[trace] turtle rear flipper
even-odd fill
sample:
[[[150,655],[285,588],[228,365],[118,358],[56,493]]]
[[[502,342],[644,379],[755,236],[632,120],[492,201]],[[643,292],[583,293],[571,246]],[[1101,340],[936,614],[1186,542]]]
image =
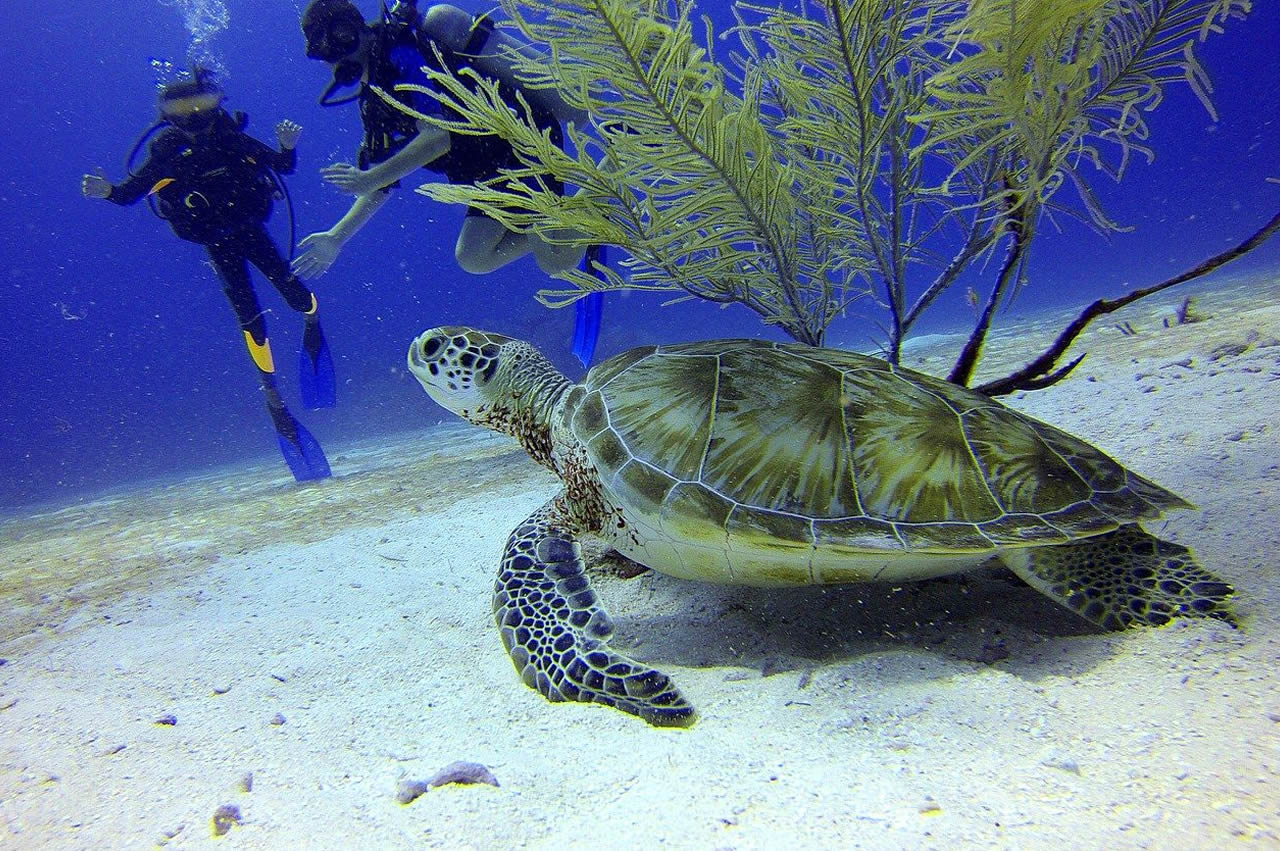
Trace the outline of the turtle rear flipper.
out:
[[[606,642],[613,632],[613,624],[590,587],[578,541],[556,518],[558,514],[554,498],[519,525],[509,537],[495,588],[492,610],[507,650],[525,683],[553,702],[571,700],[602,703],[636,715],[657,726],[684,726],[693,723],[695,712],[666,675],[611,650]]]
[[[1228,583],[1198,565],[1189,549],[1150,535],[1136,525],[1124,525],[1114,531],[1067,544],[1007,550],[1000,555],[1007,565],[1029,585],[1105,629],[1119,630],[1136,625],[1162,625],[1176,617],[1212,617],[1236,625],[1226,601],[1235,591]]]

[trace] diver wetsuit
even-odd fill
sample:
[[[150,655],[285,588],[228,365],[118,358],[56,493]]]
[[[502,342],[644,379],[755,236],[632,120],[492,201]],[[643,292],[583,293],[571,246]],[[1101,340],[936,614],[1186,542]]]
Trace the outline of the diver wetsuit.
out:
[[[274,285],[292,309],[311,315],[316,305],[311,291],[292,272],[265,226],[274,204],[275,187],[269,171],[287,175],[295,171],[297,155],[293,149],[278,151],[247,134],[232,116],[220,110],[212,128],[193,137],[173,127],[163,129],[149,146],[147,159],[139,170],[113,189],[107,199],[122,206],[132,204],[154,192],[158,210],[179,237],[206,247],[241,327],[261,347],[267,338],[264,314],[252,284],[248,264],[256,266]]]

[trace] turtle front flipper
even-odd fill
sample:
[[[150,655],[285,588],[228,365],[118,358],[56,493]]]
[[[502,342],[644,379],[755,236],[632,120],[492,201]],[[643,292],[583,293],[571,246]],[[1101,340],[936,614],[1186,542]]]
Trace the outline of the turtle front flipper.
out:
[[[657,726],[684,726],[693,722],[695,711],[665,675],[611,650],[606,642],[613,633],[613,624],[590,587],[578,540],[558,518],[557,500],[553,499],[520,524],[509,537],[495,589],[493,611],[506,648],[525,683],[552,701],[574,700],[607,704],[636,715]]]
[[[1198,565],[1189,549],[1150,535],[1136,525],[1125,525],[1111,532],[1067,544],[1008,550],[1000,555],[1007,565],[1028,584],[1101,627],[1115,631],[1136,625],[1163,625],[1175,617],[1212,617],[1234,624],[1234,618],[1226,602],[1235,590],[1220,578]]]

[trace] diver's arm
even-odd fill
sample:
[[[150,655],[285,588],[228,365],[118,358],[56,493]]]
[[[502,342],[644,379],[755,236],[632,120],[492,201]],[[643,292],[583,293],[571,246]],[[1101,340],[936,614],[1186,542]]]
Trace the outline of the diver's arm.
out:
[[[243,148],[243,154],[255,161],[263,163],[281,175],[291,175],[296,170],[297,158],[296,150],[292,147],[282,145],[280,150],[273,148],[264,142],[246,133],[242,133],[238,142]]]
[[[285,148],[277,150],[259,142],[257,143],[262,146],[262,153],[273,170],[281,175],[290,175],[295,172],[297,163],[297,154],[295,148]]]
[[[131,172],[127,178],[119,184],[112,186],[105,199],[121,206],[132,205],[153,190],[161,180],[170,175],[166,174],[169,169],[169,159],[176,141],[169,132],[162,132],[150,145],[147,158],[136,172]]]
[[[293,273],[305,279],[315,278],[325,273],[336,259],[344,245],[358,233],[390,196],[390,191],[377,191],[358,197],[344,216],[329,230],[311,234],[298,242],[301,251],[292,264]]]
[[[283,119],[274,127],[279,147],[279,151],[271,151],[274,159],[274,169],[281,174],[291,174],[295,171],[297,162],[296,146],[302,131],[302,126],[289,119]]]
[[[162,173],[163,167],[150,157],[137,172],[131,174],[119,184],[110,186],[110,191],[103,197],[107,200],[118,205],[127,206],[135,203],[147,194],[163,177]]]
[[[320,171],[324,179],[343,190],[362,196],[390,186],[425,165],[448,153],[450,146],[450,138],[448,132],[420,121],[417,135],[399,151],[384,161],[363,170],[346,163],[331,164]]]
[[[158,176],[148,175],[147,170],[143,169],[136,174],[128,177],[122,183],[112,186],[106,200],[121,206],[132,205],[146,195],[159,180]]]
[[[245,154],[254,160],[265,164],[280,175],[291,175],[296,170],[297,158],[296,150],[292,148],[275,149],[258,139],[247,134],[242,134],[241,144],[243,145]]]
[[[390,197],[390,191],[378,191],[358,197],[346,215],[331,228],[329,232],[344,244],[356,235]]]
[[[378,187],[386,187],[405,177],[448,153],[450,149],[450,138],[447,131],[423,122],[419,122],[417,135],[397,153],[380,163],[370,166],[366,171]]]
[[[296,169],[297,157],[296,149],[292,148],[285,148],[278,151],[268,148],[272,163],[272,167],[278,174],[285,175],[289,175],[294,173]]]

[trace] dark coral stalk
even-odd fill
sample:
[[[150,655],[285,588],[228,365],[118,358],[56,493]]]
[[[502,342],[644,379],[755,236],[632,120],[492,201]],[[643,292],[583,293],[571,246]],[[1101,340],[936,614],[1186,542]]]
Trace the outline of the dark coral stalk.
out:
[[[1003,378],[980,385],[976,389],[990,396],[1004,395],[1022,389],[1039,389],[1060,381],[1084,358],[1083,354],[1061,369],[1054,371],[1058,362],[1072,343],[1092,320],[1120,309],[1136,301],[1174,286],[1203,276],[1255,249],[1280,230],[1280,213],[1277,213],[1268,223],[1236,247],[1208,259],[1187,271],[1153,286],[1137,289],[1117,299],[1100,299],[1092,303],[1065,329],[1045,352],[1020,370]]]

